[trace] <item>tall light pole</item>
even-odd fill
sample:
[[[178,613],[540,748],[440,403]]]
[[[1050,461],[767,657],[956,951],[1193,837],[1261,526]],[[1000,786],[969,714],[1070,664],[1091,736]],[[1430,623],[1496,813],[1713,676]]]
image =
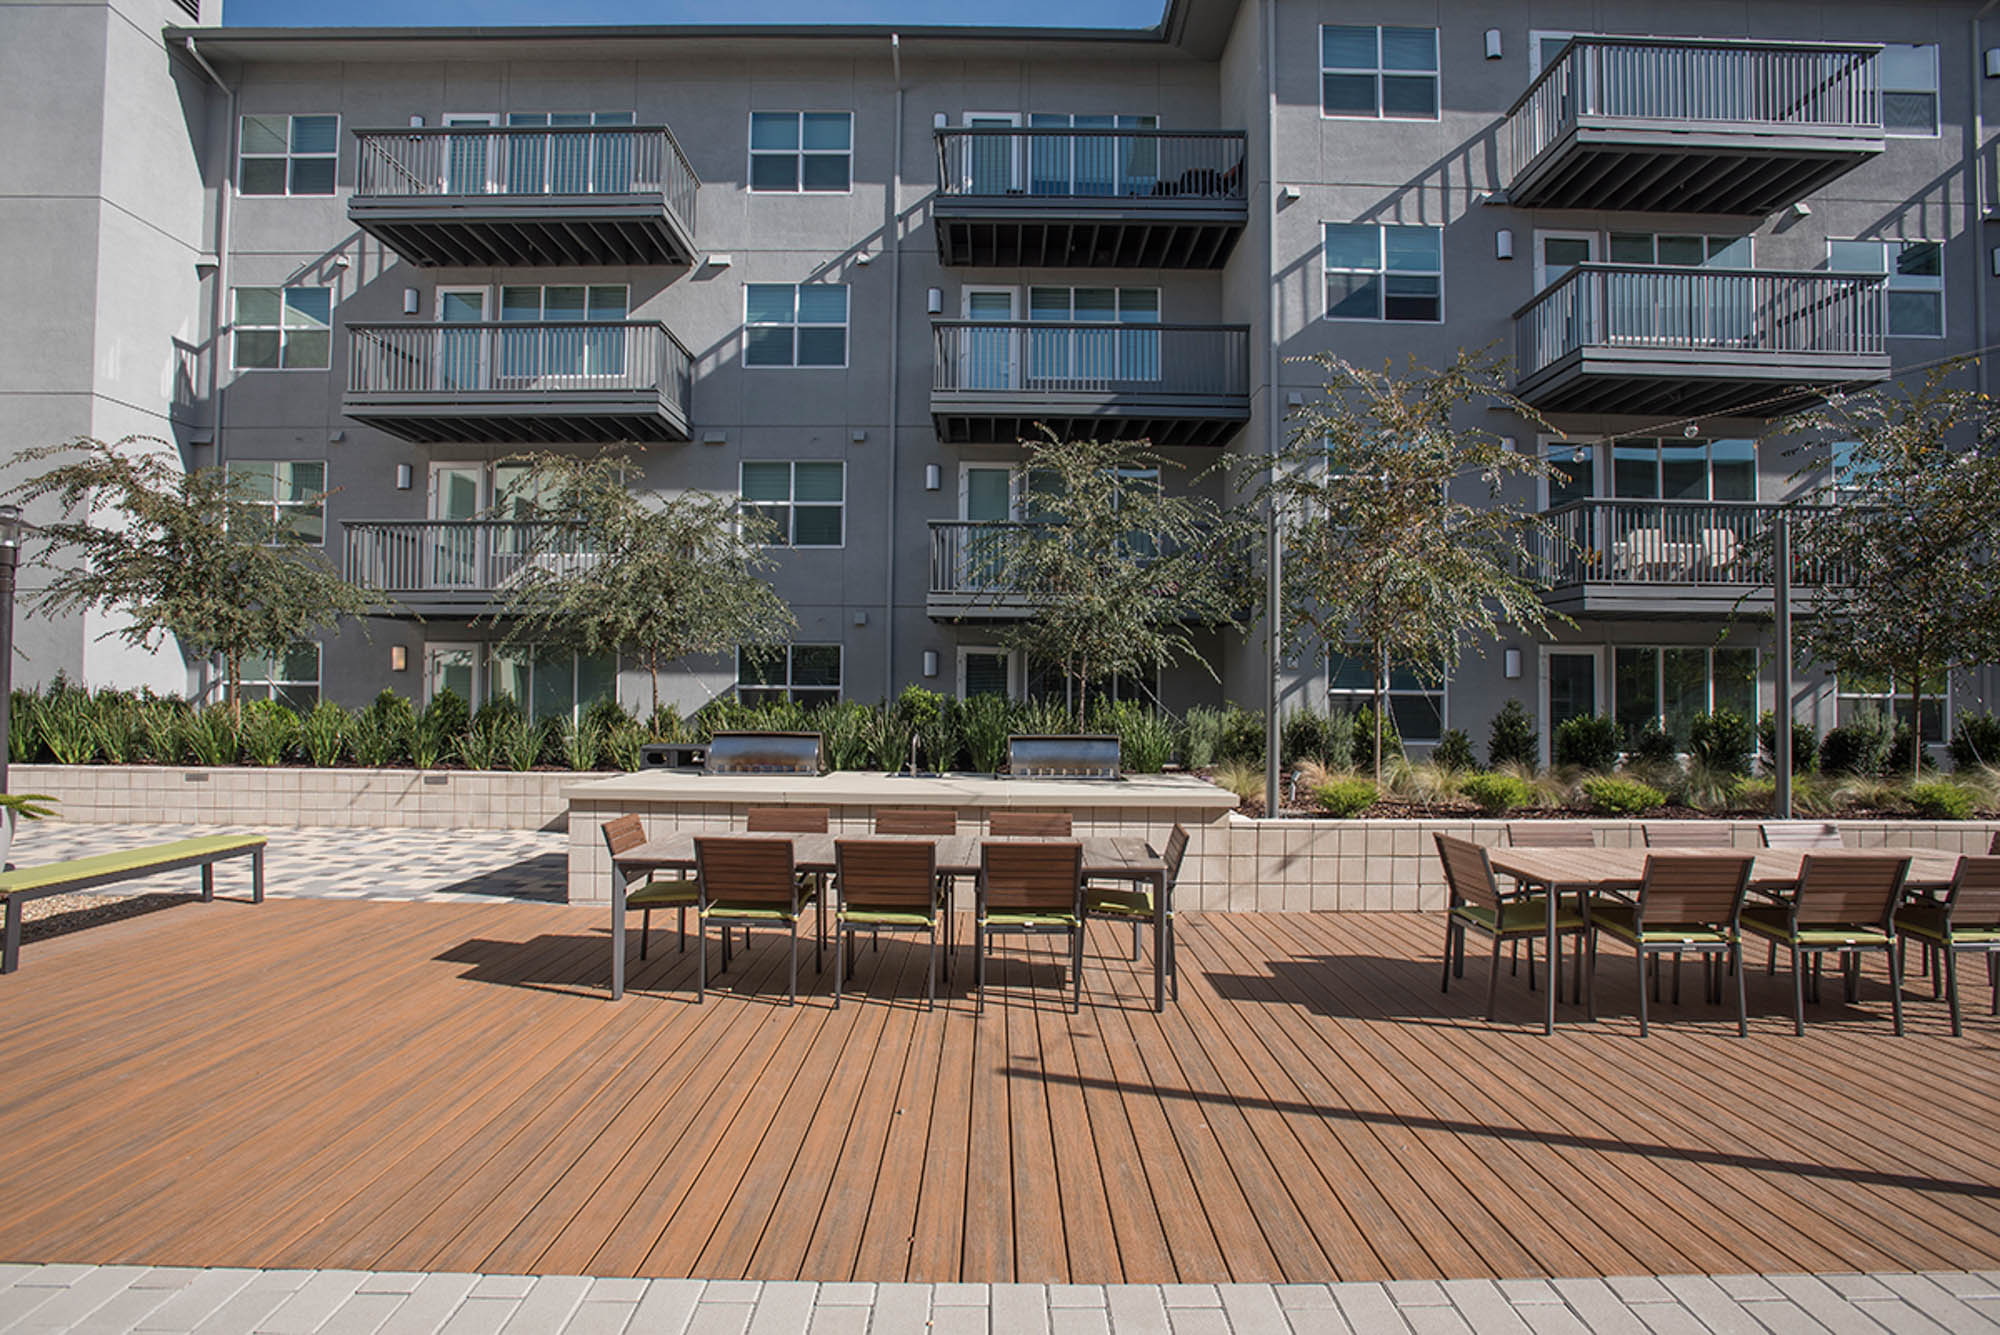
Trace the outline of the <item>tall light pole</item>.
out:
[[[11,674],[13,655],[13,628],[16,581],[23,527],[20,507],[10,504],[0,504],[0,793],[7,791],[8,765],[11,743]]]

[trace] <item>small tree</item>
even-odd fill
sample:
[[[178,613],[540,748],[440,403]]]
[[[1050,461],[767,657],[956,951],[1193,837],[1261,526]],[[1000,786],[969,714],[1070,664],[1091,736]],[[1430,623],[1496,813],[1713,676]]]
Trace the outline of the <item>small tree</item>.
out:
[[[1821,574],[1812,614],[1801,626],[1800,641],[1812,658],[1843,674],[1886,677],[1911,692],[1914,717],[1909,768],[1917,776],[1923,752],[1921,725],[1926,682],[2000,658],[2000,457],[1994,405],[1982,394],[1950,383],[1962,365],[1934,368],[1918,387],[1882,388],[1841,396],[1778,424],[1778,433],[1805,438],[1793,450],[1809,456],[1798,477],[1831,480],[1833,506],[1800,508],[1793,522],[1795,562]]]
[[[1028,599],[1032,614],[999,635],[1034,661],[1057,666],[1073,688],[1073,717],[1081,729],[1092,684],[1190,659],[1215,674],[1193,639],[1199,627],[1237,627],[1250,596],[1245,517],[1201,496],[1165,485],[1180,467],[1136,442],[1061,441],[1048,433],[1042,441],[1026,442],[1027,522],[982,528],[967,545],[964,558],[984,601]]]
[[[651,679],[651,710],[658,711],[660,667],[691,656],[733,653],[738,646],[782,643],[795,625],[795,618],[762,575],[776,566],[768,545],[781,539],[771,522],[733,497],[705,492],[641,493],[628,486],[631,463],[615,455],[581,457],[546,452],[518,459],[527,466],[525,511],[540,520],[509,593],[506,640],[511,644],[557,644],[587,653],[621,653],[643,662]]]
[[[221,468],[182,469],[171,444],[150,438],[129,437],[112,444],[89,438],[21,452],[19,460],[59,462],[12,490],[25,504],[53,498],[66,517],[40,528],[49,548],[39,562],[49,572],[47,585],[29,597],[34,609],[49,616],[95,609],[123,619],[108,635],[149,648],[171,634],[186,654],[221,658],[231,711],[240,716],[242,665],[248,654],[274,655],[341,617],[360,617],[370,609],[369,595],[340,576],[318,545],[274,517],[268,494],[259,503]]]
[[[1375,775],[1381,780],[1386,664],[1440,680],[1457,664],[1468,635],[1496,638],[1509,626],[1538,636],[1557,615],[1544,608],[1534,548],[1558,541],[1536,512],[1505,493],[1508,482],[1531,483],[1547,474],[1547,463],[1483,426],[1463,424],[1471,412],[1501,407],[1544,427],[1539,415],[1507,390],[1501,367],[1488,354],[1462,351],[1451,364],[1435,372],[1413,365],[1407,377],[1359,367],[1329,354],[1314,358],[1326,373],[1324,397],[1295,412],[1293,431],[1270,476],[1253,485],[1276,506],[1284,539],[1283,594],[1288,644],[1367,643],[1375,666]]]

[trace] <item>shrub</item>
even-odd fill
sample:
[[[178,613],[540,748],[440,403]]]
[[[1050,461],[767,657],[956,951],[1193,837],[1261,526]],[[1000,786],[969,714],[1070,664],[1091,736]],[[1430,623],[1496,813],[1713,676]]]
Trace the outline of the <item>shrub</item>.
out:
[[[1517,764],[1533,769],[1539,761],[1539,733],[1519,700],[1509,699],[1492,721],[1489,732],[1488,765],[1496,769],[1505,764]]]
[[[515,771],[527,771],[535,765],[537,749],[537,736],[521,712],[515,709],[491,717],[485,726],[491,740],[495,759],[502,768]]]
[[[931,771],[944,772],[954,767],[962,744],[958,700],[913,684],[905,688],[897,703],[897,708],[904,716],[915,734],[921,764]]]
[[[1461,782],[1460,791],[1486,815],[1499,815],[1513,809],[1532,805],[1535,795],[1533,786],[1525,780],[1509,774],[1488,772],[1469,775]]]
[[[1552,740],[1552,760],[1558,765],[1576,766],[1588,770],[1610,770],[1616,765],[1619,752],[1618,730],[1614,720],[1604,715],[1578,715],[1564,721],[1555,731]]]
[[[1345,715],[1352,730],[1348,762],[1355,770],[1373,771],[1375,760],[1375,713],[1372,706],[1365,706]],[[1382,759],[1385,770],[1406,755],[1393,715],[1385,716],[1382,743]]]
[[[29,691],[16,690],[11,695],[9,758],[11,763],[20,764],[33,763],[41,758],[42,739],[39,725],[40,697]]]
[[[566,718],[559,720],[563,760],[573,771],[589,771],[599,768],[605,739],[605,731],[598,719],[586,712],[581,718],[573,722]]]
[[[409,700],[385,688],[357,718],[355,736],[357,758],[361,764],[371,766],[391,766],[403,764],[411,760],[416,731],[416,713]]]
[[[1889,732],[1880,716],[1872,713],[1862,713],[1828,732],[1819,747],[1820,768],[1828,774],[1866,776],[1880,774],[1888,758],[1891,740]]]
[[[235,765],[239,752],[239,738],[236,720],[227,705],[213,704],[205,708],[191,713],[184,719],[180,751],[196,765],[214,767]]]
[[[1883,763],[1883,774],[1890,776],[1900,776],[1909,774],[1912,754],[1917,745],[1914,730],[1908,722],[1898,721],[1891,735],[1888,751]],[[1931,759],[1929,751],[1927,747],[1918,756],[1921,769],[1935,769],[1935,762]]]
[[[1775,779],[1764,777],[1741,778],[1732,788],[1728,804],[1731,809],[1768,814],[1773,809],[1776,787]],[[1797,806],[1797,794],[1795,790],[1794,799]]]
[[[2000,765],[2000,718],[1991,713],[1974,714],[1967,712],[1958,716],[1949,745],[1949,752],[1956,769],[1970,771],[1986,765]]]
[[[523,712],[521,706],[512,695],[504,692],[490,696],[474,714],[469,727],[492,727],[496,721],[504,717],[523,718]]]
[[[1073,714],[1068,704],[1061,698],[1046,696],[1030,698],[1017,707],[1015,731],[1023,734],[1044,735],[1065,735],[1075,731]]]
[[[469,708],[465,700],[450,689],[440,689],[433,695],[418,717],[419,727],[442,747],[452,742],[467,730],[470,720]]]
[[[1792,724],[1792,766],[1794,775],[1813,772],[1819,765],[1820,738],[1812,725],[1793,719]],[[1774,769],[1776,762],[1776,717],[1774,711],[1766,710],[1761,716],[1759,723],[1760,756],[1765,767]]]
[[[603,758],[614,768],[630,772],[640,770],[642,763],[642,748],[646,739],[646,731],[638,721],[628,716],[606,729],[603,735],[601,750]]]
[[[1217,765],[1212,772],[1211,781],[1245,801],[1261,802],[1266,792],[1266,775],[1262,766],[1240,761],[1229,761]]]
[[[1617,818],[1635,816],[1665,804],[1665,795],[1650,785],[1632,779],[1598,775],[1585,778],[1580,785],[1592,811]]]
[[[1206,706],[1196,706],[1187,710],[1182,719],[1181,736],[1181,761],[1187,769],[1205,769],[1217,763],[1225,720],[1224,711]]]
[[[1733,774],[1746,774],[1757,740],[1749,720],[1732,710],[1723,707],[1710,713],[1697,715],[1689,723],[1690,750],[1696,762],[1713,770]]]
[[[1473,768],[1476,763],[1471,742],[1467,734],[1458,728],[1446,730],[1432,750],[1430,760],[1433,765],[1443,770],[1465,770]]]
[[[1096,730],[1117,735],[1120,741],[1121,768],[1132,773],[1157,773],[1163,770],[1172,752],[1174,733],[1172,724],[1156,712],[1133,701],[1106,702],[1093,711],[1092,727]]]
[[[149,697],[141,700],[137,713],[143,759],[149,763],[162,764],[179,764],[185,759],[184,743],[185,723],[191,711],[187,703],[179,698]]]
[[[137,759],[144,748],[144,741],[139,722],[137,699],[132,695],[121,691],[101,690],[91,698],[91,724],[99,758],[107,764],[125,764]]]
[[[1655,721],[1630,737],[1627,748],[1627,761],[1628,765],[1667,766],[1678,764],[1679,748],[1672,735]]]
[[[1265,728],[1263,715],[1232,704],[1226,707],[1217,744],[1215,763],[1235,761],[1263,769],[1265,753]]]
[[[683,742],[691,739],[691,734],[686,721],[682,717],[678,706],[670,703],[656,708],[647,724],[648,740],[665,743]]]
[[[634,719],[614,696],[603,696],[591,701],[584,709],[584,716],[592,721],[604,735],[608,735],[613,728],[633,723]]]
[[[821,733],[827,767],[832,770],[859,770],[867,767],[873,755],[875,736],[873,711],[856,701],[837,701],[822,705],[815,709],[806,721],[808,729]]]
[[[469,770],[491,770],[499,768],[495,729],[489,725],[482,725],[476,719],[456,741],[452,757]]]
[[[1968,786],[1942,779],[1918,782],[1908,789],[1907,799],[1918,815],[1927,819],[1956,821],[1969,819],[1974,813],[1977,803],[1976,793]]]
[[[347,711],[335,701],[322,699],[300,720],[299,743],[307,760],[314,766],[325,768],[339,765],[345,757],[350,741],[352,722]]]
[[[97,752],[95,713],[88,694],[65,684],[60,677],[37,708],[37,727],[43,742],[56,763],[67,765],[85,765],[91,763]]]
[[[1280,763],[1289,768],[1305,760],[1324,765],[1337,762],[1328,747],[1328,726],[1332,716],[1308,707],[1302,707],[1285,716],[1281,728]]]
[[[1341,818],[1352,817],[1372,805],[1377,799],[1377,786],[1370,780],[1354,777],[1338,779],[1318,786],[1312,792],[1321,806],[1333,816]]]
[[[238,731],[240,755],[252,766],[271,767],[283,764],[290,756],[299,731],[298,716],[287,706],[276,701],[262,700],[244,704]]]
[[[1009,700],[997,695],[978,695],[963,701],[959,711],[959,726],[968,760],[974,773],[995,773],[1005,761],[1007,737],[1011,729],[1012,709]]]

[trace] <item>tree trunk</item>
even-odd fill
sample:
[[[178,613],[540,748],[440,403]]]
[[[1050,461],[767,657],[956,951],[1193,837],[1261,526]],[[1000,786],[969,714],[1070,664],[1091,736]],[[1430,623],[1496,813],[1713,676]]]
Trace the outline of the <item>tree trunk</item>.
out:
[[[1386,706],[1386,672],[1385,649],[1382,641],[1378,639],[1372,642],[1375,669],[1374,678],[1374,779],[1379,787],[1383,777],[1384,713]]]
[[[240,725],[241,715],[241,653],[229,652],[224,655],[225,673],[225,685],[232,722]]]
[[[1920,781],[1924,746],[1922,734],[1922,709],[1923,697],[1922,676],[1913,676],[1912,701],[1912,728],[1911,751],[1908,759],[1913,783]],[[1892,695],[1892,717],[1893,721],[1893,699]]]
[[[653,717],[657,717],[659,710],[659,694],[658,663],[657,654],[648,654],[647,661],[651,685],[651,709]],[[651,719],[647,721],[650,725]]]
[[[1079,661],[1076,677],[1077,685],[1073,725],[1079,735],[1083,732],[1089,680],[1089,666],[1087,657]]]

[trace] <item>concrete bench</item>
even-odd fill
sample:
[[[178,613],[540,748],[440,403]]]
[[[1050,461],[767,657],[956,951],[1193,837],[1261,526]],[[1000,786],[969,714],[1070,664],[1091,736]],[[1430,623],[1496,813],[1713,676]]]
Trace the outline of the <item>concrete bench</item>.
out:
[[[252,860],[253,902],[264,901],[264,851],[267,840],[262,836],[215,835],[0,872],[0,898],[5,904],[4,953],[0,953],[0,974],[13,972],[17,967],[25,902],[34,898],[86,890],[198,865],[202,871],[202,900],[213,900],[215,862],[248,855]]]

